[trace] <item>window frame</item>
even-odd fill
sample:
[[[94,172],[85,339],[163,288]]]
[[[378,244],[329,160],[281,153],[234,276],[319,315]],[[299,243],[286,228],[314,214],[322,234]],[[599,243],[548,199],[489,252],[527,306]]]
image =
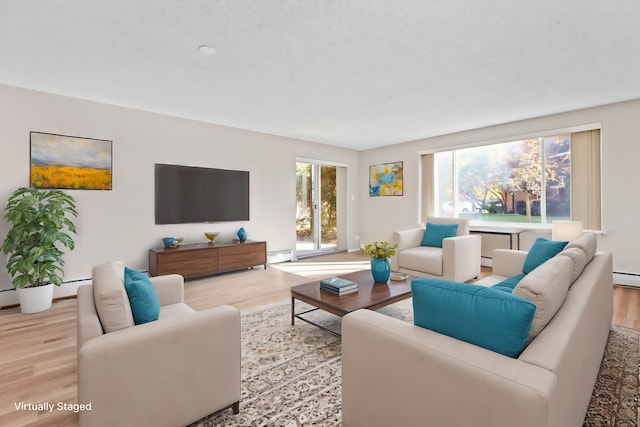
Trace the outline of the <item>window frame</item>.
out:
[[[421,158],[420,165],[420,178],[421,186],[420,191],[419,224],[425,224],[427,217],[442,213],[439,208],[436,212],[436,200],[435,195],[438,191],[437,186],[438,179],[435,175],[435,153],[452,152],[459,150],[539,138],[542,139],[564,134],[575,134],[580,132],[593,131],[598,131],[598,148],[597,159],[598,165],[597,182],[589,184],[593,187],[598,186],[597,191],[589,197],[597,197],[597,219],[595,223],[590,220],[585,222],[584,229],[599,232],[604,230],[604,218],[602,204],[602,123],[590,123],[582,125],[504,137],[481,141],[468,142],[429,150],[423,150],[418,152]],[[546,207],[540,212],[545,214],[540,223],[526,222],[485,221],[470,219],[470,225],[478,225],[510,228],[514,227],[534,229],[540,228],[550,229],[552,221],[546,223]],[[574,217],[573,204],[572,200],[570,214],[572,220]],[[542,190],[546,193],[546,186],[543,175]],[[454,207],[452,215],[454,218],[459,216]],[[572,182],[571,198],[573,198],[573,184]],[[573,166],[570,174],[573,175]],[[543,154],[543,163],[545,158]]]

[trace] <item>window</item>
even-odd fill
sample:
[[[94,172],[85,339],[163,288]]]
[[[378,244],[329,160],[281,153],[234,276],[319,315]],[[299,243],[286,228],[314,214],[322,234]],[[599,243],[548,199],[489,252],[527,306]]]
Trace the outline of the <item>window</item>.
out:
[[[586,229],[601,229],[600,208],[600,130],[573,133],[568,133],[434,153],[423,156],[423,222],[427,215],[448,216],[467,218],[476,222],[491,222],[549,224],[555,220],[582,220]]]

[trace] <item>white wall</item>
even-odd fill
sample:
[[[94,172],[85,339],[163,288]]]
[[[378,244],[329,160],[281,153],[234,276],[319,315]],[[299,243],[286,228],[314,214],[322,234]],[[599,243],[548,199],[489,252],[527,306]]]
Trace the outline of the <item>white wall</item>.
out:
[[[0,85],[0,203],[3,208],[9,195],[18,187],[28,186],[30,161],[29,132],[36,131],[113,140],[113,191],[67,191],[76,198],[80,215],[77,224],[76,250],[66,255],[65,281],[89,278],[93,266],[106,260],[121,260],[133,268],[148,269],[148,248],[162,246],[162,236],[184,236],[186,243],[206,241],[202,233],[207,230],[221,230],[220,240],[231,240],[239,227],[244,226],[250,239],[268,241],[268,251],[295,249],[295,165],[297,156],[347,164],[347,191],[346,246],[351,249],[359,247],[353,236],[357,234],[358,200],[353,201],[351,195],[355,194],[359,179],[359,152],[340,148],[114,106]],[[250,222],[206,224],[154,225],[154,163],[169,163],[250,171]],[[4,267],[5,257],[0,255],[0,290],[11,288],[11,280]],[[0,236],[6,236],[8,225],[2,218],[0,222]]]
[[[221,239],[232,239],[240,226],[245,226],[251,239],[267,240],[269,251],[295,248],[295,160],[300,157],[347,164],[347,209],[346,232],[348,249],[356,249],[360,243],[383,239],[391,240],[392,231],[418,225],[419,153],[426,150],[492,140],[595,123],[602,124],[603,220],[606,234],[600,237],[600,248],[614,251],[614,271],[640,274],[640,258],[635,255],[640,233],[636,224],[636,213],[640,211],[640,202],[634,184],[640,181],[640,169],[637,165],[640,149],[635,126],[640,115],[640,100],[555,115],[410,142],[361,152],[119,107],[0,85],[0,204],[4,204],[13,189],[29,185],[29,131],[37,131],[113,140],[113,191],[70,191],[77,199],[80,212],[76,250],[66,256],[66,280],[89,278],[92,266],[105,260],[118,259],[135,268],[147,269],[147,248],[160,246],[162,236],[184,236],[187,242],[204,241],[203,230],[214,229],[222,231]],[[154,225],[154,201],[153,164],[158,162],[247,170],[251,171],[251,221],[244,223]],[[404,161],[404,197],[368,197],[368,165]],[[2,261],[0,265],[0,290],[12,288]],[[0,236],[4,236],[8,228],[5,220],[0,220]],[[2,296],[10,292],[0,292],[0,306],[7,300]],[[73,293],[74,284],[66,287]]]
[[[626,102],[560,114],[414,141],[364,152],[361,156],[360,196],[361,204],[360,238],[362,242],[385,239],[390,241],[393,231],[417,226],[419,204],[419,153],[427,150],[493,140],[596,123],[601,123],[603,228],[606,234],[599,237],[599,248],[613,251],[614,271],[640,274],[640,259],[637,248],[640,241],[640,229],[638,225],[638,214],[640,210],[640,197],[636,188],[640,178],[640,144],[637,128],[640,116],[640,100]],[[404,197],[368,197],[368,165],[393,161],[404,161]]]

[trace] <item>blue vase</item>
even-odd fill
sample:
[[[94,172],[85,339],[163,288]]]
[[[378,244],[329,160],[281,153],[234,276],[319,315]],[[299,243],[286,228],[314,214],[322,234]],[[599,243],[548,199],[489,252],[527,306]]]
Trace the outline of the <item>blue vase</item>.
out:
[[[390,258],[371,258],[371,270],[373,278],[376,283],[385,283],[389,280],[391,271],[391,263]]]
[[[241,227],[238,231],[237,233],[238,239],[242,242],[246,241],[247,239],[247,233],[245,229]]]

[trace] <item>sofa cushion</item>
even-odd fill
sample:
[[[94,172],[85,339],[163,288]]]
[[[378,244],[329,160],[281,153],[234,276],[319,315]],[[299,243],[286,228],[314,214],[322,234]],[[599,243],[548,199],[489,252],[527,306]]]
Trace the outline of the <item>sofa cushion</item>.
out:
[[[542,237],[538,237],[528,252],[523,265],[522,272],[526,274],[529,273],[549,259],[561,252],[568,242],[564,241],[554,241],[548,240]]]
[[[442,248],[442,243],[443,239],[457,236],[458,224],[441,224],[437,223],[427,222],[423,239],[422,246],[426,246]]]
[[[104,332],[108,333],[134,326],[134,322],[127,294],[122,281],[119,276],[119,271],[122,267],[110,262],[106,262],[93,268],[92,273],[92,283],[95,306]]]
[[[567,244],[566,249],[575,248],[580,248],[585,252],[586,256],[586,263],[589,263],[595,254],[597,247],[597,239],[594,233],[586,233],[577,239]]]
[[[565,248],[559,255],[566,256],[571,259],[573,267],[571,282],[571,285],[578,278],[584,269],[586,265],[587,261],[586,260],[587,256],[583,250],[576,247],[569,248]]]
[[[125,267],[125,272],[124,276],[125,280],[125,287],[133,316],[136,325],[158,320],[160,312],[160,302],[154,287],[150,280],[144,273]]]
[[[441,276],[443,272],[442,268],[442,249],[428,246],[420,246],[401,251],[398,256],[399,267],[406,269],[423,272],[437,276]]]
[[[535,338],[549,322],[556,313],[564,301],[566,297],[571,281],[573,270],[573,265],[571,259],[565,256],[556,256],[535,269],[524,277],[513,290],[513,295],[519,296],[533,302],[536,306],[535,316],[531,330],[529,340]]]
[[[412,281],[414,324],[499,353],[511,357],[517,357],[526,345],[536,309],[535,305],[524,298],[492,288],[431,278],[420,278]]]
[[[526,276],[523,272],[522,274],[516,275],[499,282],[490,287],[501,290],[512,294],[514,287]]]

